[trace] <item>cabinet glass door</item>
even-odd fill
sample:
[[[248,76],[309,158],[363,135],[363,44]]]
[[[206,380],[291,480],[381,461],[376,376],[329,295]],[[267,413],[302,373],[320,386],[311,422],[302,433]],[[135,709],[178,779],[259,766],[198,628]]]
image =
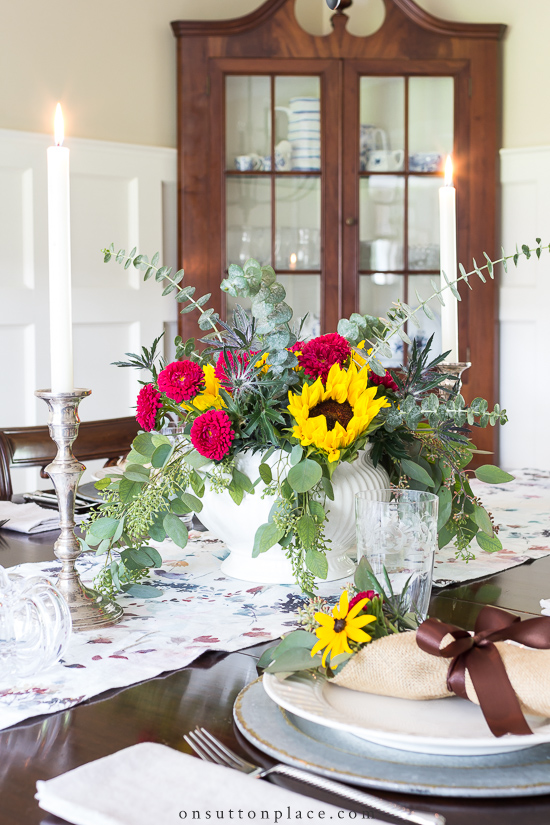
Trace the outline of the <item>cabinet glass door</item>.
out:
[[[230,75],[225,76],[225,223],[226,231],[225,266],[234,263],[244,264],[248,258],[255,258],[263,265],[272,265],[287,292],[287,300],[293,306],[295,322],[307,314],[305,329],[308,335],[319,334],[321,321],[321,161],[324,150],[321,128],[321,84],[318,75],[284,76],[274,74],[253,75]],[[244,305],[247,301],[226,296],[226,310],[229,314],[238,302]]]
[[[392,302],[399,299],[414,307],[418,305],[418,294],[423,298],[434,292],[431,281],[439,282],[439,230],[438,191],[441,186],[446,155],[452,153],[454,128],[453,77],[397,76],[387,77],[361,76],[359,83],[359,218],[358,222],[359,310],[362,314],[383,315]],[[424,344],[433,333],[434,337],[432,352],[440,353],[441,338],[439,304],[435,298],[429,305],[436,317],[433,322],[422,312],[417,316],[421,326],[407,329],[409,336]],[[406,346],[396,337],[392,344],[393,356],[385,360],[388,366],[400,365],[406,356]]]

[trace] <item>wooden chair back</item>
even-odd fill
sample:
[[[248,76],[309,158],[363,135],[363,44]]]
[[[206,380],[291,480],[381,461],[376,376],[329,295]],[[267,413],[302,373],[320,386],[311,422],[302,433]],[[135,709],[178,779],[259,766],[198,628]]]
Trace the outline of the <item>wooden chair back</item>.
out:
[[[57,449],[49,434],[48,426],[35,426],[31,427],[16,427],[0,429],[0,500],[10,500],[13,494],[11,475],[11,468],[40,466],[43,479],[48,477],[44,469],[55,457]],[[105,466],[116,464],[119,459],[127,455],[131,447],[131,443],[139,431],[139,427],[134,417],[99,420],[80,423],[78,436],[73,446],[74,455],[82,462],[106,458]]]

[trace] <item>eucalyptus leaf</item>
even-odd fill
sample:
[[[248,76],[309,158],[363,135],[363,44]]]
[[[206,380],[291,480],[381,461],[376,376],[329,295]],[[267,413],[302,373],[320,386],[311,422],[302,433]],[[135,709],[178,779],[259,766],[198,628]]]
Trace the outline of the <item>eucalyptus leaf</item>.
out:
[[[261,553],[266,552],[283,538],[285,530],[271,522],[270,522],[260,525],[255,534],[252,556],[254,559]]]
[[[502,543],[496,535],[488,536],[485,532],[481,531],[476,534],[476,540],[481,549],[487,552],[491,553],[500,551],[502,548]]]
[[[139,495],[143,486],[144,486],[145,481],[131,480],[123,477],[120,481],[118,489],[118,494],[121,502],[125,504],[130,502]]]
[[[155,449],[155,445],[151,433],[146,433],[144,432],[137,435],[132,444],[133,449],[140,454],[150,459]]]
[[[99,518],[90,525],[89,532],[95,537],[102,540],[106,538],[111,538],[114,536],[120,521],[115,518],[106,518]]]
[[[490,537],[493,537],[494,531],[490,517],[484,508],[474,504],[473,519],[483,533]]]
[[[439,499],[438,516],[438,523],[437,527],[438,531],[448,522],[452,512],[452,492],[446,487],[442,487],[437,494]]]
[[[292,466],[293,466],[299,463],[303,456],[303,449],[300,444],[296,444],[292,449],[290,456],[290,462]]]
[[[301,543],[304,548],[311,548],[313,545],[315,540],[317,529],[313,518],[309,515],[305,514],[300,517],[296,523],[296,529]]]
[[[425,469],[410,459],[401,459],[401,467],[404,473],[411,478],[429,487],[434,487],[434,481]]]
[[[270,673],[285,672],[294,672],[319,667],[322,662],[322,657],[318,654],[312,657],[309,649],[297,647],[285,651],[278,657],[266,668],[266,672]]]
[[[259,466],[259,474],[262,481],[267,485],[271,483],[273,479],[271,467],[265,463],[261,463]]]
[[[121,588],[124,593],[135,598],[157,598],[163,594],[163,589],[152,585],[132,583],[133,584],[124,584]]]
[[[514,476],[502,470],[497,466],[488,464],[480,467],[475,470],[475,474],[478,479],[483,482],[493,484],[497,484],[506,483],[514,480]]]
[[[166,533],[176,545],[183,549],[186,545],[188,540],[188,531],[179,518],[174,513],[168,513],[164,516],[163,523],[163,527]]]
[[[199,512],[203,509],[203,504],[201,500],[190,493],[186,492],[181,494],[181,499],[186,506],[191,510],[195,512]]]
[[[287,476],[287,480],[291,487],[295,492],[302,493],[306,492],[313,488],[321,479],[322,475],[322,470],[320,465],[316,462],[310,459],[304,459],[290,469]]]
[[[306,552],[305,560],[307,568],[319,579],[326,579],[328,574],[328,561],[325,554],[321,551],[310,548]]]

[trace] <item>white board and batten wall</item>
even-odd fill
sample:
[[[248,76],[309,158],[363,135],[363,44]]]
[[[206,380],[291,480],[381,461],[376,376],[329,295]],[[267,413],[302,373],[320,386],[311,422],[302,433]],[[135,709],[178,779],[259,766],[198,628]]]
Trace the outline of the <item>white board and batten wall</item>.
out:
[[[149,345],[166,327],[168,339],[174,336],[177,310],[174,301],[161,296],[162,288],[153,280],[143,283],[142,273],[132,267],[126,271],[113,261],[105,266],[100,250],[111,243],[128,251],[134,246],[149,256],[159,251],[164,262],[176,265],[176,150],[79,139],[68,139],[65,143],[71,151],[71,239],[74,358],[75,386],[90,388],[93,393],[80,404],[81,421],[132,415],[139,384],[137,371],[110,366],[112,361],[125,360],[124,354]],[[34,397],[34,389],[50,387],[46,149],[54,141],[48,136],[0,129],[0,349],[2,360],[2,379],[0,383],[0,426],[23,426],[47,423],[47,408],[43,401]],[[14,485],[19,491],[40,486],[36,471],[15,472]]]
[[[547,434],[550,415],[550,361],[548,353],[550,300],[550,255],[547,250],[539,259],[521,260],[517,268],[510,264],[507,272],[500,271],[500,400],[508,413],[509,421],[501,430],[501,466],[509,469],[527,467],[550,470],[550,439]],[[534,246],[538,236],[544,244],[550,243],[550,147],[501,149],[502,245],[507,253],[515,250],[516,244]]]

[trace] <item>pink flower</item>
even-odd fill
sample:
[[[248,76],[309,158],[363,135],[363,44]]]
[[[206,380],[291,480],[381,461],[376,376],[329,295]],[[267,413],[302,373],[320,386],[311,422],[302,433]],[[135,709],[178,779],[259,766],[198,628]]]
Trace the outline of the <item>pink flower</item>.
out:
[[[330,333],[311,340],[303,345],[301,353],[298,357],[299,364],[304,370],[305,374],[315,379],[320,378],[325,383],[331,367],[336,363],[343,365],[350,355],[351,350],[347,341],[337,333]]]
[[[168,365],[158,376],[158,384],[159,390],[178,403],[191,399],[201,391],[204,381],[204,375],[200,366],[196,363],[189,360],[176,361]]]
[[[368,591],[364,591],[359,593],[350,600],[349,605],[348,612],[360,601],[366,598],[371,600],[376,596],[375,591],[370,590]],[[366,604],[365,606],[364,610],[366,608]]]
[[[136,419],[143,430],[150,431],[155,427],[156,413],[161,406],[160,395],[153,384],[147,384],[140,389],[137,399],[137,404]]]
[[[399,389],[396,383],[389,372],[387,370],[384,376],[378,376],[372,370],[369,379],[370,383],[378,386],[382,386],[395,392]]]
[[[235,433],[231,425],[231,420],[224,410],[209,410],[196,418],[190,430],[190,436],[194,447],[200,454],[210,459],[219,461],[229,452]]]

